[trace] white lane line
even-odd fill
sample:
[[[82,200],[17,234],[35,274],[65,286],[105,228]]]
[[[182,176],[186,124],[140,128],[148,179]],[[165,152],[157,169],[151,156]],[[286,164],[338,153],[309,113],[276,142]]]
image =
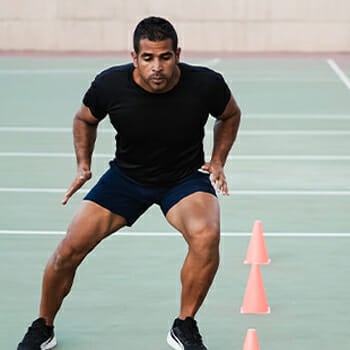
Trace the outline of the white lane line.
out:
[[[97,74],[100,69],[101,68],[91,69],[57,69],[59,68],[51,69],[39,69],[33,68],[35,69],[0,69],[0,75],[51,75],[72,74]]]
[[[229,156],[231,160],[284,160],[289,161],[293,160],[310,161],[327,161],[350,160],[350,156],[344,155],[237,155],[235,156]]]
[[[350,237],[350,232],[341,233],[339,232],[328,232],[324,233],[306,232],[264,232],[264,236],[269,237],[292,237],[315,238],[346,238]],[[67,232],[63,231],[44,230],[0,230],[0,235],[39,235],[63,235]],[[116,237],[120,236],[141,237],[159,237],[163,236],[174,237],[181,237],[180,233],[174,232],[124,232],[126,231],[114,233],[112,236]],[[230,237],[250,237],[252,233],[242,232],[221,232],[221,236]]]
[[[269,136],[274,135],[280,136],[291,135],[303,136],[304,135],[319,135],[323,136],[346,135],[350,135],[350,130],[282,130],[243,130],[239,132],[239,135],[265,135]],[[72,133],[72,128],[65,128],[57,127],[59,128],[49,127],[0,127],[0,132],[13,132],[36,133]],[[101,133],[106,133],[115,134],[115,131],[112,129],[99,129],[98,132]],[[213,130],[210,129],[205,131],[206,134],[212,134]]]
[[[15,132],[34,133],[72,133],[72,128],[64,127],[17,127],[3,126],[1,127],[0,128],[0,132]],[[115,130],[111,129],[107,129],[101,128],[97,131],[103,133],[115,133]]]
[[[0,193],[64,193],[68,190],[67,189],[55,188],[22,188],[12,187],[14,188],[6,187],[2,187],[4,188],[0,188]],[[80,189],[79,192],[82,193],[87,193],[89,189]]]
[[[258,114],[250,113],[252,114],[247,113],[249,114],[244,114],[243,117],[249,119],[278,119],[283,120],[287,119],[291,119],[296,120],[294,119],[303,120],[301,119],[310,120],[350,120],[350,115],[345,114],[282,114],[284,113],[278,114]]]
[[[293,161],[339,161],[350,160],[350,155],[283,155],[229,155],[227,160],[270,160]],[[26,158],[75,158],[75,153],[53,152],[0,152],[0,157],[21,158],[21,157]],[[102,153],[95,153],[92,158],[110,159],[114,159],[114,154]],[[206,154],[206,159],[210,158],[210,154]]]
[[[350,196],[350,190],[311,190],[238,190],[228,192],[232,195],[253,196],[263,196],[267,195],[274,196]],[[60,188],[38,188],[2,187],[0,189],[0,193],[65,193],[68,189]],[[80,189],[78,193],[87,193],[90,189]]]
[[[273,196],[350,196],[350,190],[341,190],[337,191],[327,190],[321,191],[323,190],[243,190],[241,191],[230,191],[229,193],[230,195],[257,196],[262,196],[266,195]]]
[[[258,72],[253,75],[255,76],[250,76],[239,71],[225,75],[227,82],[253,82],[260,81],[275,82],[275,81],[318,82],[332,83],[334,80],[332,76],[325,75],[324,72],[318,72],[300,75],[292,75],[279,72]],[[40,68],[0,69],[0,76],[30,76],[35,75],[39,76],[52,75],[71,75],[88,74],[94,76],[106,68],[103,66],[99,67],[77,68]],[[221,58],[214,58],[203,61],[193,62],[194,64],[214,67],[223,62]]]
[[[260,120],[265,119],[281,120],[290,119],[297,120],[295,119],[301,120],[305,119],[306,120],[350,120],[350,114],[285,114],[281,113],[277,114],[264,114],[266,113],[259,114],[251,113],[247,113],[242,116],[246,119],[256,119]],[[63,132],[72,132],[72,127],[32,127],[0,126],[0,132]],[[100,128],[97,132],[106,133],[113,133],[115,132],[112,128],[108,129],[104,128]]]
[[[0,157],[30,157],[47,158],[45,157],[52,158],[74,158],[75,154],[74,153],[54,152],[0,152]],[[92,156],[95,158],[105,158],[110,159],[114,158],[114,154],[100,153],[96,153]]]
[[[297,76],[293,77],[280,75],[282,76],[261,76],[263,75],[251,77],[246,76],[242,76],[236,75],[238,76],[226,77],[226,81],[230,84],[236,83],[238,82],[243,83],[268,82],[266,83],[273,82],[287,82],[310,83],[331,83],[333,84],[337,82],[336,78],[330,77],[299,77]]]
[[[219,58],[214,58],[210,59],[207,59],[209,60],[201,61],[193,64],[208,66],[212,66],[212,67],[216,66],[222,62],[223,61]]]
[[[350,80],[347,76],[340,68],[333,59],[328,59],[327,62],[332,69],[336,74],[341,81],[345,84],[348,89],[350,89]]]
[[[345,135],[350,135],[350,130],[244,130],[239,132],[239,135],[255,135],[279,136],[294,135],[299,136],[310,135],[315,136],[320,135],[324,136]],[[213,131],[209,131],[210,134]]]

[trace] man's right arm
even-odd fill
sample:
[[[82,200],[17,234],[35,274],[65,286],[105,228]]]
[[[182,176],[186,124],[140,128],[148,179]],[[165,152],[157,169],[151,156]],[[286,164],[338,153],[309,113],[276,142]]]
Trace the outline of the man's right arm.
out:
[[[74,117],[73,128],[74,143],[77,165],[77,174],[71,185],[68,189],[61,203],[65,205],[73,194],[87,181],[91,178],[91,161],[94,148],[99,120],[93,116],[89,108],[83,104]]]

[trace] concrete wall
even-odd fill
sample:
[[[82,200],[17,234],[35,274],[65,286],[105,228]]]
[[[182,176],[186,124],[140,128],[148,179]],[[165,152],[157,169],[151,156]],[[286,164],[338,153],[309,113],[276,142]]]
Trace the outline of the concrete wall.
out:
[[[191,51],[241,51],[245,52],[266,51],[350,51],[350,0],[175,0],[0,0],[0,50],[98,51],[118,51],[131,50],[132,32],[137,22],[145,16],[156,15],[168,18],[175,26],[179,35],[181,48]]]

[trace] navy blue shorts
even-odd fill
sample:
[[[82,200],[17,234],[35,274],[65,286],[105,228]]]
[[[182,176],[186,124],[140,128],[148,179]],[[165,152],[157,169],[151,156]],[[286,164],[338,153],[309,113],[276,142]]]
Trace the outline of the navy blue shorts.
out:
[[[179,183],[171,187],[162,187],[146,186],[132,179],[123,173],[118,167],[115,162],[111,162],[110,167],[101,177],[97,183],[88,193],[84,199],[95,202],[108,210],[125,218],[129,227],[153,204],[158,204],[165,215],[171,207],[185,197],[195,192],[205,192],[210,193],[216,196],[215,190],[212,185],[208,174],[197,171],[181,180]]]

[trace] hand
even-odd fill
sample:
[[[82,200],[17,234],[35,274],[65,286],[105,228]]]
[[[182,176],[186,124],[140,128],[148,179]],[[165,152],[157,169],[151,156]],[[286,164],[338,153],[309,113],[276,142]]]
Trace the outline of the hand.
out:
[[[217,192],[222,194],[225,195],[229,195],[229,192],[227,183],[223,167],[219,162],[217,162],[211,161],[213,162],[208,162],[202,165],[201,170],[209,172],[211,176],[210,176],[212,184],[217,191]]]
[[[65,205],[73,194],[81,188],[87,180],[88,181],[92,176],[92,174],[90,170],[88,170],[78,169],[78,172],[76,177],[73,181],[71,185],[68,189],[62,201],[61,202],[62,205]]]

